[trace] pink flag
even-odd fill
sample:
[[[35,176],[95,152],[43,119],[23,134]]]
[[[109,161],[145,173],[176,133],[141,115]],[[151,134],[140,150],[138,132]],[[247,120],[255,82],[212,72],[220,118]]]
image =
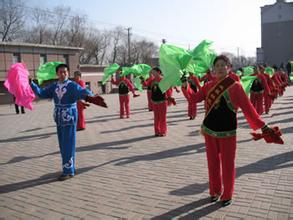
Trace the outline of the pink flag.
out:
[[[14,95],[16,99],[15,102],[16,104],[24,107],[31,110],[33,109],[32,101],[35,99],[35,95],[30,86],[29,81],[29,73],[24,63],[16,63],[11,66],[9,71],[8,72],[7,77],[4,83],[4,85],[12,95]]]

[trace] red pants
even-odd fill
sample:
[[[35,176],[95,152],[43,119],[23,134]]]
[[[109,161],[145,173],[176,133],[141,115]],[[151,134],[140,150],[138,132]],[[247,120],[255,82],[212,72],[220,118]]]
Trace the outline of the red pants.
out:
[[[197,113],[197,103],[190,98],[188,101],[188,113],[189,117],[195,118]]]
[[[78,130],[85,129],[86,127],[85,123],[84,108],[84,104],[83,106],[82,102],[78,101],[77,104],[78,114],[77,129]]]
[[[167,102],[163,102],[163,103],[156,104],[158,103],[153,103],[154,121],[154,126],[155,134],[160,135],[166,135],[167,131],[166,115],[167,113]]]
[[[149,110],[153,110],[153,104],[151,98],[152,93],[151,90],[147,90],[147,94],[148,104],[148,108]]]
[[[235,173],[235,165],[236,143],[236,136],[229,137],[225,138],[216,138],[206,134],[204,134],[206,146],[206,154],[208,163],[209,183],[209,187],[210,195],[214,196],[217,194],[221,194],[221,200],[227,200],[232,198],[233,193],[234,189]],[[222,194],[222,184],[223,182],[223,189],[224,189]]]
[[[197,110],[197,106],[196,102],[192,100],[192,99],[189,95],[186,89],[184,88],[182,88],[182,91],[188,103],[188,116],[192,118],[195,118],[196,116]]]
[[[130,114],[129,99],[130,101],[129,95],[119,95],[120,107],[120,117],[123,117],[125,114],[128,118]]]
[[[270,96],[266,93],[264,95],[264,100],[265,112],[268,113],[271,106],[272,105],[272,101]]]
[[[263,93],[257,93],[251,92],[250,96],[250,100],[252,104],[256,110],[259,115],[263,114],[264,110],[263,106],[263,102],[264,98],[263,97]]]

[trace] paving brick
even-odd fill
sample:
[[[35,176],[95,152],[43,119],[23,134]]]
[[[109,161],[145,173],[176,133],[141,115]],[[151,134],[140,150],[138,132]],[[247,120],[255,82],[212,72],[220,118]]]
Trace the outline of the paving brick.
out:
[[[13,105],[0,105],[0,117],[2,129],[0,129],[0,173],[0,218],[9,219],[126,219],[136,220],[145,219],[253,219],[293,219],[293,170],[291,165],[293,144],[293,126],[292,113],[288,110],[293,108],[292,98],[293,86],[273,104],[271,115],[264,115],[266,123],[279,125],[283,131],[284,145],[265,144],[263,140],[255,142],[248,137],[250,131],[240,110],[239,121],[236,169],[235,192],[232,205],[221,209],[219,202],[211,205],[208,201],[208,177],[204,141],[198,130],[204,116],[203,104],[198,104],[198,117],[194,120],[189,120],[186,113],[187,106],[182,94],[175,94],[179,105],[168,108],[168,136],[163,138],[156,138],[153,134],[153,113],[146,110],[146,97],[131,99],[132,114],[130,119],[120,120],[118,114],[118,99],[117,94],[104,95],[109,107],[105,109],[92,106],[86,110],[87,129],[77,133],[77,176],[65,182],[56,181],[61,171],[61,162],[55,126],[52,117],[52,102],[42,101],[35,104],[35,110],[22,115],[14,115]]]

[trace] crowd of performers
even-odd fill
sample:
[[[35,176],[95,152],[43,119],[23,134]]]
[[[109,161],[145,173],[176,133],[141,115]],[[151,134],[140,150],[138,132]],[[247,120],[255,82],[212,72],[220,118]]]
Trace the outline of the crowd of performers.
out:
[[[268,127],[261,118],[261,115],[268,112],[274,101],[278,96],[282,96],[289,83],[287,75],[282,71],[277,71],[271,76],[264,72],[264,66],[254,66],[254,72],[250,76],[256,76],[249,87],[250,91],[250,97],[244,90],[241,84],[242,74],[235,74],[232,70],[232,66],[229,60],[226,56],[221,55],[216,57],[213,64],[213,70],[208,70],[206,74],[202,77],[198,77],[194,74],[190,73],[182,76],[181,81],[181,90],[188,103],[187,114],[190,120],[195,120],[197,112],[197,102],[205,101],[205,117],[201,127],[201,130],[205,140],[207,161],[208,161],[209,187],[211,202],[214,202],[220,199],[223,206],[231,205],[234,188],[235,174],[236,140],[237,118],[237,108],[241,109],[248,123],[253,130],[261,129],[262,134],[252,133],[255,140],[262,137],[269,143],[282,143],[280,130],[276,127]],[[153,67],[149,73],[150,75],[148,79],[141,78],[141,83],[147,90],[148,111],[153,111],[154,119],[154,130],[155,136],[160,137],[167,135],[167,112],[168,106],[176,105],[176,102],[172,95],[174,89],[178,92],[178,87],[172,87],[163,93],[160,89],[159,82],[163,79],[164,75],[159,67]],[[118,86],[120,106],[120,118],[129,118],[130,114],[129,97],[129,91],[133,92],[133,97],[138,97],[135,93],[133,84],[124,76],[118,77],[121,73],[121,68],[115,72],[118,79],[111,78],[111,82]]]
[[[206,146],[206,153],[208,165],[210,202],[220,200],[223,206],[231,204],[233,195],[235,176],[236,138],[237,120],[237,109],[241,109],[248,123],[253,130],[261,129],[261,133],[252,133],[254,140],[264,138],[266,142],[282,144],[281,133],[278,127],[270,127],[260,118],[263,113],[268,113],[273,102],[278,96],[282,96],[289,83],[288,76],[282,71],[277,71],[271,76],[264,72],[264,66],[255,66],[252,74],[255,78],[250,86],[250,98],[241,85],[242,75],[234,73],[229,59],[223,55],[215,57],[212,68],[202,78],[190,73],[183,74],[181,78],[181,90],[188,103],[187,114],[190,120],[195,120],[197,113],[197,103],[204,100],[205,117],[201,126],[201,133],[203,134]],[[42,89],[31,80],[30,84],[35,94],[43,98],[52,98],[55,104],[54,119],[56,123],[58,140],[61,154],[63,171],[58,180],[65,180],[71,178],[75,175],[75,157],[76,131],[85,129],[84,109],[91,103],[104,107],[108,107],[104,99],[85,88],[85,84],[82,80],[80,71],[74,73],[74,81],[69,80],[69,67],[63,63],[56,67],[57,81]],[[148,79],[141,78],[141,83],[147,90],[148,111],[153,111],[154,121],[154,134],[158,137],[167,136],[167,112],[168,106],[176,105],[176,101],[172,96],[173,88],[178,92],[178,87],[172,87],[163,93],[159,86],[160,81],[164,78],[164,74],[159,67],[155,67],[150,70]],[[111,76],[111,83],[118,86],[121,119],[130,118],[129,90],[134,97],[138,97],[131,81],[126,77],[121,75],[121,69],[116,70],[116,79]]]

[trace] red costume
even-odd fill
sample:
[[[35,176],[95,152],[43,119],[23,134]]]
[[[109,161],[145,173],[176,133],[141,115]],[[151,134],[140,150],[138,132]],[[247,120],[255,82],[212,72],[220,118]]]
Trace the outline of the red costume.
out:
[[[164,93],[162,93],[160,89],[158,84],[163,79],[160,77],[155,77],[145,82],[145,85],[151,87],[151,99],[153,104],[154,120],[154,127],[155,135],[158,136],[165,136],[167,133],[167,125],[166,120],[168,101],[169,97],[171,97],[171,89],[168,90]]]
[[[206,83],[215,79],[215,75],[213,74],[212,73],[209,69],[206,74],[198,80],[201,82],[204,81],[204,83]]]
[[[78,117],[77,126],[77,130],[84,130],[86,127],[85,121],[85,117],[84,113],[85,105],[84,101],[77,101]],[[74,81],[82,87],[82,88],[86,88],[85,82],[84,81],[80,79],[81,80],[76,80]]]
[[[186,89],[184,88],[182,89],[183,93],[187,93],[189,92],[185,90],[187,89],[191,89],[193,93],[196,93],[201,87],[200,82],[198,78],[192,74],[188,77],[187,81],[189,85]],[[194,97],[187,94],[186,95],[184,94],[187,99],[188,103],[188,114],[190,118],[190,119],[194,119],[196,117],[197,111],[197,104],[191,99]]]
[[[273,86],[272,82],[270,78],[270,75],[263,72],[263,71],[259,74],[263,75],[266,80],[268,87],[268,89],[264,91],[264,104],[265,112],[267,115],[272,104],[272,100],[273,96],[272,93]]]
[[[147,81],[143,82],[143,86],[146,86],[147,86],[147,92],[148,107],[149,111],[153,111],[153,104],[151,98],[152,93],[151,88],[151,86],[148,86],[147,85],[147,82],[153,80],[154,78],[154,76],[150,76]]]
[[[190,93],[192,93],[190,86],[187,82],[186,85],[182,85],[181,89],[183,93],[183,94],[186,99],[188,103],[188,115],[190,119],[191,120],[195,118],[196,116],[196,107],[194,108],[192,107],[197,105],[195,104],[197,103],[192,102],[191,96]]]
[[[259,73],[254,73],[256,74],[252,74],[252,75],[257,77],[253,82],[250,93],[250,100],[252,104],[255,108],[257,112],[259,115],[263,114],[264,110],[264,94],[270,94],[270,90],[265,76],[264,75]]]
[[[209,188],[211,197],[221,195],[221,201],[230,200],[232,197],[234,188],[235,172],[236,135],[237,123],[237,109],[240,107],[251,128],[255,130],[265,126],[264,122],[257,113],[248,98],[239,82],[237,82],[227,75],[224,79],[220,80],[216,79],[204,85],[200,91],[193,95],[194,101],[199,102],[205,100],[206,115],[202,125],[202,132],[205,138],[206,146],[206,152],[208,164],[209,180],[210,184]],[[226,84],[227,80],[230,84]],[[223,186],[223,194],[222,191],[222,184]]]
[[[129,100],[130,100],[128,92],[130,91],[132,92],[134,97],[136,96],[134,92],[134,87],[132,83],[127,78],[123,76],[124,77],[121,77],[117,80],[113,80],[115,79],[111,78],[111,83],[117,85],[118,87],[119,98],[120,106],[120,118],[124,118],[125,115],[128,119],[130,115],[130,111]]]
[[[240,82],[240,77],[235,73],[231,71],[230,70],[229,75],[230,77],[236,81]]]

